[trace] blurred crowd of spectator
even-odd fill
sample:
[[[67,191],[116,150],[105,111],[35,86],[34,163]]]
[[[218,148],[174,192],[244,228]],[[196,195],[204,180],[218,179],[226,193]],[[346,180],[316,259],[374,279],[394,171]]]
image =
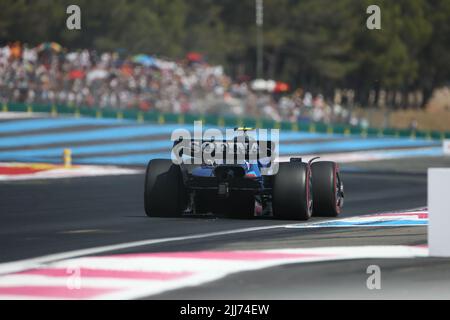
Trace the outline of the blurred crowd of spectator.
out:
[[[170,61],[146,55],[124,56],[118,53],[99,53],[93,50],[64,51],[57,43],[45,43],[37,47],[30,48],[17,42],[0,48],[0,103],[19,102],[34,104],[60,104],[72,106],[83,106],[120,109],[137,108],[143,111],[154,110],[177,113],[195,113],[263,117],[275,120],[297,121],[302,119],[329,122],[343,122],[357,125],[366,126],[365,120],[357,118],[339,103],[330,102],[320,94],[313,95],[309,92],[299,89],[291,93],[272,93],[254,90],[249,82],[234,82],[224,72],[221,66],[212,66],[205,62],[200,54],[190,53],[181,61]]]

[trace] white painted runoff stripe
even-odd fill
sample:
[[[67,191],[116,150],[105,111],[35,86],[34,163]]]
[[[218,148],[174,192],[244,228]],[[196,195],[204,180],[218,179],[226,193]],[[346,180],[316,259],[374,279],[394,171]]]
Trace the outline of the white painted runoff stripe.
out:
[[[421,148],[407,149],[394,149],[392,150],[386,149],[363,151],[355,151],[335,153],[318,154],[310,153],[304,153],[300,155],[306,162],[319,155],[322,160],[329,159],[338,163],[348,163],[364,161],[373,161],[391,159],[418,157],[429,156],[439,156],[443,155],[442,147],[419,147]],[[291,155],[280,155],[277,160],[281,162],[285,162],[289,161],[291,157],[297,157],[293,152]]]
[[[112,245],[95,247],[91,248],[77,250],[54,254],[47,255],[39,257],[0,264],[0,275],[38,267],[43,264],[51,263],[72,258],[92,255],[132,248],[169,242],[173,242],[213,237],[243,233],[283,228],[298,228],[302,226],[307,227],[311,226],[316,227],[314,222],[297,223],[282,224],[257,227],[242,228],[238,229],[206,233],[184,236],[164,238],[154,239],[149,239]],[[385,215],[400,214],[425,214],[426,212],[424,208],[419,209],[414,209],[407,211],[391,213],[383,213],[371,215],[366,215],[370,217],[377,217]],[[354,218],[344,218],[342,219],[336,219],[330,221],[340,221]]]
[[[11,274],[0,276],[0,299],[133,299],[151,296],[170,290],[179,289],[190,286],[196,286],[209,282],[217,280],[234,273],[257,270],[289,264],[356,259],[368,259],[411,258],[428,256],[428,249],[424,247],[400,246],[357,246],[353,247],[333,247],[235,251],[209,251],[187,252],[149,253],[128,254],[111,256],[87,257],[48,264],[39,268]],[[72,274],[64,272],[68,266],[72,269],[78,268],[78,287],[71,287]],[[170,270],[164,270],[170,265]]]
[[[270,226],[243,228],[239,229],[222,231],[207,233],[185,236],[144,240],[105,246],[96,247],[54,254],[28,259],[0,264],[0,274],[10,273],[38,267],[41,265],[61,260],[97,254],[143,246],[163,243],[199,239],[227,235],[250,232],[268,230],[278,228],[284,228],[288,225],[271,225]]]
[[[428,226],[428,210],[421,210],[376,214],[365,215],[346,218],[328,220],[324,221],[290,225],[286,228],[297,228],[301,229],[312,228],[331,228],[354,227],[401,227],[424,226]]]
[[[144,173],[144,170],[138,169],[125,168],[114,166],[103,166],[95,165],[97,166],[85,165],[78,165],[70,168],[58,167],[27,174],[0,174],[0,181],[16,181],[29,180],[52,179],[74,178],[83,177],[107,176],[116,175],[131,175]]]
[[[32,113],[32,114],[21,112],[0,112],[0,120],[18,119],[37,118],[45,116],[47,116],[47,114],[43,113]]]

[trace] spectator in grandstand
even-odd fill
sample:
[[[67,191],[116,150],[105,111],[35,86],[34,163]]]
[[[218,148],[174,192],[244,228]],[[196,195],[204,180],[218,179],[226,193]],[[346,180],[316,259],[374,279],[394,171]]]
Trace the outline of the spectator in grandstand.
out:
[[[177,62],[161,59],[146,55],[126,56],[110,52],[98,53],[94,50],[65,51],[61,46],[53,42],[43,44],[34,48],[16,42],[8,46],[0,47],[0,102],[20,102],[30,104],[54,104],[121,109],[136,108],[145,111],[153,110],[177,113],[193,112],[198,113],[227,114],[254,117],[260,116],[275,120],[298,121],[299,117],[329,122],[346,115],[342,106],[329,107],[322,94],[314,96],[308,91],[303,95],[303,90],[297,90],[291,95],[284,93],[275,94],[256,92],[250,88],[248,81],[234,82],[224,72],[222,66],[212,66],[206,63],[202,59],[192,60],[192,57]]]

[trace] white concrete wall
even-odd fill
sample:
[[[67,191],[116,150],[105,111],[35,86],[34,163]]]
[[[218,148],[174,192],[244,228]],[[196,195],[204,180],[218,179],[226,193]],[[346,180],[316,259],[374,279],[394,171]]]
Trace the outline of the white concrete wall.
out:
[[[443,149],[444,155],[450,156],[450,140],[444,140],[443,143]]]
[[[432,168],[428,170],[428,204],[429,214],[428,237],[428,241],[430,256],[443,257],[450,257],[450,168]]]

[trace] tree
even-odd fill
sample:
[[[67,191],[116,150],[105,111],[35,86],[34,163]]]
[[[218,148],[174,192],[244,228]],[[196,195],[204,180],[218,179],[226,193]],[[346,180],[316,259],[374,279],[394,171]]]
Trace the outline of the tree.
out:
[[[415,87],[422,89],[425,103],[431,96],[435,88],[449,84],[450,78],[450,2],[445,0],[432,0],[427,3],[426,10],[426,14],[432,26],[432,32],[426,44],[423,46],[418,55],[419,71]]]
[[[446,0],[300,0],[264,0],[264,55],[265,77],[287,81],[293,86],[301,86],[330,95],[335,87],[343,87],[356,90],[359,104],[366,105],[370,90],[406,93],[411,90],[422,90],[427,99],[436,87],[448,84],[450,76],[450,1]],[[130,54],[139,53],[155,54],[175,59],[181,58],[189,51],[198,51],[204,54],[211,63],[223,64],[233,76],[245,75],[256,76],[256,46],[255,1],[217,0],[105,0],[101,1],[83,0],[1,0],[0,5],[0,43],[18,40],[31,45],[37,45],[45,41],[55,41],[70,49],[94,48],[100,51],[120,49]],[[70,31],[65,27],[66,9],[70,4],[79,5],[82,11],[82,30]],[[381,7],[382,30],[370,30],[366,29],[367,7],[374,4]]]

